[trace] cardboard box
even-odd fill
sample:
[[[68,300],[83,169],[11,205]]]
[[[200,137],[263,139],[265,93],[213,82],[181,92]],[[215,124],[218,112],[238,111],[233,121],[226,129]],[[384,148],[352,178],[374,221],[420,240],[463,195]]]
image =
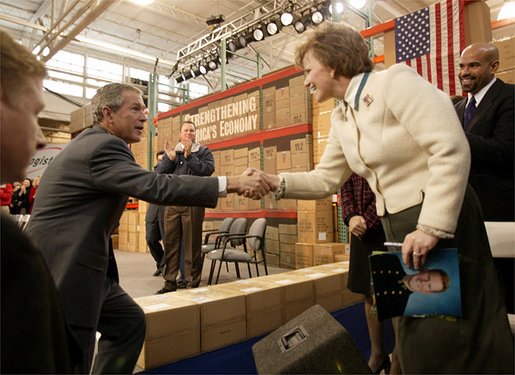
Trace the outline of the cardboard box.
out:
[[[280,263],[280,267],[282,268],[291,269],[295,269],[295,256],[294,252],[286,252],[281,248],[279,256]]]
[[[82,107],[70,113],[70,132],[73,133],[80,131],[86,127],[85,122],[85,111],[86,111],[84,107]]]
[[[509,69],[511,70],[500,71],[496,73],[496,77],[505,82],[505,83],[514,84],[515,84],[515,69]]]
[[[278,267],[280,266],[279,255],[279,253],[275,254],[269,253],[267,251],[266,256],[267,262],[267,266]]]
[[[244,340],[246,337],[246,325],[245,296],[237,291],[223,290],[210,287],[183,290],[172,293],[179,298],[200,304],[200,315],[201,349],[202,352],[213,350],[219,348]]]
[[[147,341],[144,342],[142,349],[137,361],[137,365],[143,369],[147,369],[160,366],[193,356],[200,353],[200,336],[199,332],[182,332],[173,335]]]
[[[263,89],[263,112],[266,113],[275,113],[275,108],[276,110],[275,103],[276,103],[275,98],[275,87],[268,87],[270,88]]]
[[[273,112],[264,112],[263,115],[263,127],[265,130],[268,129],[272,129],[276,127],[277,127],[276,115],[275,106]]]
[[[266,239],[270,239],[278,241],[279,239],[279,231],[278,227],[268,226],[267,225],[266,235]]]
[[[282,245],[285,244],[290,244],[294,245],[297,241],[298,236],[296,235],[294,235],[279,233],[279,238],[280,246],[282,249]]]
[[[298,211],[311,211],[315,212],[324,211],[332,211],[333,207],[332,196],[326,198],[317,200],[298,200]]]
[[[244,197],[245,196],[234,195],[233,204],[233,209],[239,211],[237,210],[241,211],[248,210],[249,208],[248,202],[250,201],[249,199]]]
[[[329,242],[333,242],[333,211],[322,211],[318,212],[308,211],[298,211],[298,242],[318,243]]]
[[[311,269],[317,272],[319,271],[323,273],[342,274],[343,276],[344,287],[343,290],[343,307],[351,306],[352,305],[363,301],[363,295],[351,292],[347,287],[349,264],[348,258],[346,261],[327,264],[319,266],[312,267]]]
[[[254,337],[271,331],[279,327],[284,323],[283,318],[284,291],[283,287],[277,284],[264,281],[260,278],[248,279],[222,284],[215,287],[223,289],[234,290],[245,295],[247,327],[247,338]]]
[[[275,127],[277,128],[286,126],[290,124],[290,115],[289,102],[284,102],[286,103],[276,103],[275,123]]]
[[[304,86],[305,77],[302,73],[302,75],[297,76],[289,79],[289,85],[290,89],[292,88],[301,87],[305,89],[306,89]]]
[[[344,273],[333,272],[330,270],[322,270],[315,268],[304,268],[306,269],[301,269],[291,272],[302,278],[313,280],[315,291],[315,304],[319,304],[327,310],[327,311],[332,312],[343,308],[345,306],[343,297],[344,287]]]
[[[313,266],[313,247],[314,247],[312,243],[295,243],[295,253],[296,263],[295,268],[297,269],[309,267]]]
[[[135,298],[135,302],[144,310],[147,327],[146,330],[145,340],[150,340],[162,337],[170,336],[183,331],[199,331],[200,323],[200,307],[196,302],[179,298],[174,294],[157,295]],[[200,340],[199,342],[199,351],[200,349]]]
[[[285,87],[281,88],[277,88],[275,91],[275,98],[276,104],[277,106],[277,102],[283,100],[289,100],[290,93],[289,92],[289,87]]]
[[[258,147],[248,150],[248,160],[249,162],[260,161],[261,157],[261,148],[259,147]]]
[[[224,166],[231,166],[234,158],[234,151],[233,149],[229,149],[227,150],[222,150],[221,153],[221,165]]]
[[[345,244],[341,243],[325,243],[321,244],[313,244],[313,265],[316,266],[324,264],[335,263],[335,255],[338,254],[345,255]]]
[[[513,38],[504,39],[500,41],[497,41],[493,43],[499,50],[499,70],[504,71],[515,67],[515,38],[511,37]]]
[[[242,148],[234,149],[233,151],[233,155],[234,159],[244,158],[247,159],[249,152],[248,148],[246,147]]]
[[[278,233],[281,234],[285,234],[296,235],[297,233],[297,225],[293,224],[279,224],[278,229]]]
[[[158,295],[146,297],[136,298],[135,301],[140,305],[144,312],[147,326],[145,340],[142,350],[137,363],[139,367],[146,368],[155,367],[200,353],[200,309],[197,303],[176,298],[169,295]],[[169,350],[172,346],[175,350]]]
[[[278,151],[277,154],[276,167],[277,171],[284,170],[290,170],[291,168],[291,156],[290,151]]]
[[[334,99],[330,99],[326,100],[323,102],[318,102],[316,99],[315,95],[311,95],[312,99],[312,103],[313,113],[316,114],[321,112],[332,111],[335,107],[335,101]]]
[[[313,116],[313,136],[316,138],[328,137],[331,126],[331,112],[324,112],[317,115],[318,116]]]
[[[263,149],[264,153],[264,172],[272,174],[277,174],[276,159],[277,147],[275,146],[271,146],[273,147],[267,147]]]
[[[278,240],[274,240],[267,238],[266,237],[266,241],[265,246],[267,254],[269,253],[272,254],[279,255],[279,248],[280,250],[279,242]]]
[[[284,287],[284,321],[286,322],[292,319],[310,307],[314,305],[315,301],[315,292],[313,280],[302,277],[298,277],[290,272],[286,272],[280,274],[270,275],[262,277],[263,280],[275,283]]]
[[[292,155],[294,154],[301,153],[305,153],[309,151],[311,147],[312,143],[312,138],[309,134],[304,137],[299,139],[297,139],[290,141],[290,147]]]
[[[84,123],[85,127],[89,127],[93,125],[94,123],[94,109],[92,105],[93,104],[89,104],[84,107]]]
[[[302,113],[290,113],[289,122],[291,124],[304,124],[311,123],[311,118],[308,113],[304,112],[300,112]]]

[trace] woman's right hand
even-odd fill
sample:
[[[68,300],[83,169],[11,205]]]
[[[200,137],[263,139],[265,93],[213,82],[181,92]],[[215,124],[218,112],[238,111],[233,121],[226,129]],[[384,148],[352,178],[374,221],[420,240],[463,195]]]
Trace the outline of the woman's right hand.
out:
[[[364,235],[366,233],[367,227],[366,222],[363,216],[357,215],[350,218],[349,223],[349,231],[354,235],[361,239]]]

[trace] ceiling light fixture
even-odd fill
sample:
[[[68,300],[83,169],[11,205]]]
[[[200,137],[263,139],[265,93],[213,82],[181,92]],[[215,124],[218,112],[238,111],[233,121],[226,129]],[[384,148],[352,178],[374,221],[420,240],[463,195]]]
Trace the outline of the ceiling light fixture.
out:
[[[340,14],[343,12],[344,8],[343,4],[339,2],[335,3],[331,3],[329,7],[329,12],[332,14]],[[334,5],[334,10],[333,8]]]
[[[250,43],[256,40],[254,38],[253,32],[248,31],[248,32],[241,34],[238,39],[239,39],[239,42],[242,47],[243,48],[244,48]]]
[[[497,17],[498,21],[515,17],[515,1],[511,0],[509,1],[505,1]]]
[[[281,14],[280,19],[281,22],[283,26],[288,26],[292,24],[293,22],[293,15],[290,9]]]
[[[210,26],[215,26],[219,25],[225,21],[223,15],[221,14],[219,15],[213,15],[206,20],[206,24]]]
[[[130,0],[132,3],[137,5],[144,6],[152,4],[155,1],[153,0]]]
[[[357,9],[362,9],[366,4],[366,0],[350,0],[349,3],[351,6]]]
[[[301,15],[293,24],[294,29],[300,34],[301,33],[305,31],[312,23],[311,16],[309,15]]]
[[[272,19],[266,26],[266,30],[269,35],[273,35],[277,34],[280,30],[282,25],[281,24],[279,19]]]
[[[264,28],[260,25],[254,29],[254,30],[252,34],[255,41],[260,41],[264,39],[265,35]]]
[[[227,44],[227,48],[229,51],[234,52],[239,48],[236,47],[238,47],[235,40],[234,39],[230,39]]]

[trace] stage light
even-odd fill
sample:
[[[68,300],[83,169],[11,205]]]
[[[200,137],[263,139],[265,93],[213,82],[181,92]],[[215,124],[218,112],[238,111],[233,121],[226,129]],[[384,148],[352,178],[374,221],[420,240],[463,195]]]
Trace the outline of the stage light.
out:
[[[334,4],[334,8],[333,10],[333,5],[332,3],[329,7],[329,12],[332,14],[340,14],[343,12],[344,8],[343,4],[338,2]]]
[[[199,64],[199,72],[203,75],[207,74],[208,70],[208,65],[205,59],[203,59]]]
[[[206,20],[206,24],[210,26],[215,26],[219,25],[224,22],[224,18],[222,14],[216,16],[214,15],[213,15]]]
[[[218,68],[218,64],[217,60],[219,59],[214,59],[210,61],[209,60],[208,65],[209,69],[213,71],[217,69]]]
[[[266,29],[268,34],[270,35],[274,35],[279,32],[281,28],[281,24],[279,20],[277,19],[273,19],[267,24]]]
[[[184,82],[186,79],[183,73],[181,72],[178,76],[174,77],[175,80],[177,84]]]
[[[252,34],[255,41],[260,41],[264,39],[265,35],[264,31],[262,27],[263,26],[258,26],[258,27],[254,29],[253,34]]]
[[[303,15],[298,18],[293,24],[294,29],[300,34],[301,33],[305,31],[312,23],[312,21],[310,15]]]
[[[232,39],[227,42],[227,49],[232,52],[234,52],[238,49],[236,44],[235,40]]]
[[[199,65],[191,65],[190,68],[190,73],[192,77],[192,78],[196,78],[196,77],[200,76],[201,73]]]
[[[241,46],[244,48],[250,43],[254,41],[255,39],[253,34],[255,34],[252,32],[248,32],[240,35],[238,39]]]
[[[497,17],[498,21],[515,17],[515,1],[509,0],[510,1],[505,1]]]
[[[366,0],[350,0],[350,5],[357,9],[362,9],[366,4]]]
[[[317,25],[323,22],[324,20],[324,16],[320,10],[315,10],[311,15],[311,20],[314,25]]]
[[[293,15],[291,11],[285,11],[285,12],[281,14],[280,19],[282,25],[284,26],[288,26],[292,24],[293,20]]]

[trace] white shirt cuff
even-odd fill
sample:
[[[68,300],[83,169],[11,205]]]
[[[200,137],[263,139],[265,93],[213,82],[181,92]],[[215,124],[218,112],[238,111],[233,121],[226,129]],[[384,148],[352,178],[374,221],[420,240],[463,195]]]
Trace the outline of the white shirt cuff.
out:
[[[225,176],[217,176],[219,184],[218,187],[218,195],[219,197],[223,197],[227,196],[227,177]]]

